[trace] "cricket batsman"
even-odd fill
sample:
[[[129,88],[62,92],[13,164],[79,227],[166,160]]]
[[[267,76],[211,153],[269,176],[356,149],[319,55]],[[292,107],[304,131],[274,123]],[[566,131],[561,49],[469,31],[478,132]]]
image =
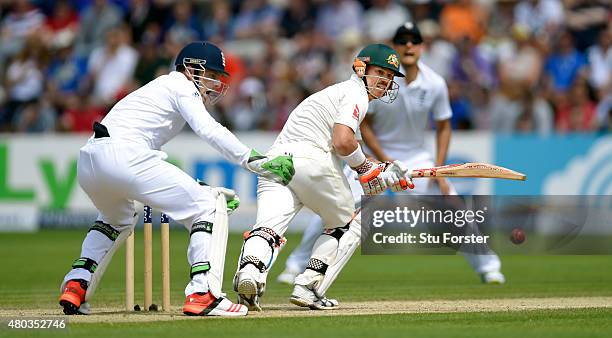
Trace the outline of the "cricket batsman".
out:
[[[161,147],[179,133],[187,122],[194,132],[229,160],[283,188],[291,181],[294,172],[292,158],[283,154],[267,157],[244,145],[229,131],[212,118],[203,103],[215,104],[227,91],[224,55],[218,47],[209,42],[191,42],[178,53],[175,62],[176,70],[155,79],[118,102],[101,122],[94,125],[94,134],[80,150],[77,167],[78,181],[98,210],[98,217],[83,241],[80,258],[76,259],[62,284],[59,302],[65,314],[87,313],[80,307],[86,300],[87,289],[97,287],[90,284],[93,274],[103,272],[117,248],[121,246],[132,231],[138,218],[133,201],[139,201],[161,211],[190,230],[190,239],[187,252],[191,279],[185,289],[186,300],[183,309],[184,314],[203,316],[243,316],[247,314],[246,306],[233,303],[222,296],[220,290],[209,289],[206,273],[216,264],[222,264],[225,257],[209,250],[216,227],[228,225],[214,224],[216,198],[211,187],[199,185],[197,181],[175,166],[165,161],[166,154],[160,151]]]
[[[267,178],[260,178],[257,193],[257,219],[252,231],[246,234],[234,282],[234,288],[239,295],[240,302],[260,311],[259,300],[265,290],[267,274],[284,242],[283,236],[289,223],[304,205],[321,217],[325,230],[315,241],[311,256],[304,272],[297,276],[290,301],[296,305],[313,309],[333,309],[338,302],[326,298],[325,293],[359,244],[361,221],[360,214],[355,214],[354,201],[349,184],[342,170],[345,162],[356,174],[365,194],[371,195],[383,193],[388,186],[393,190],[405,189],[412,184],[407,170],[400,162],[380,163],[367,159],[358,142],[360,135],[359,126],[366,114],[369,102],[378,99],[385,102],[392,102],[397,96],[398,84],[393,80],[395,76],[404,77],[399,68],[398,54],[390,47],[382,44],[371,44],[362,49],[352,65],[355,72],[350,79],[328,87],[308,97],[294,109],[268,154],[272,157],[287,153],[292,154],[296,173],[289,185],[283,185]]]
[[[373,155],[380,161],[388,161],[399,160],[410,168],[428,168],[445,164],[452,131],[450,120],[452,113],[449,102],[447,86],[443,78],[419,60],[423,39],[417,26],[410,22],[398,27],[393,38],[394,49],[400,54],[401,68],[407,76],[399,82],[398,99],[390,104],[382,104],[376,101],[370,104],[367,117],[361,127],[364,141]],[[285,270],[278,277],[279,282],[290,284],[306,265],[314,244],[322,228],[321,219],[315,216],[306,230],[300,244],[287,259]],[[479,275],[485,284],[500,284],[505,282],[505,276],[500,272],[501,262],[496,254],[479,255],[463,252],[464,257]],[[418,184],[407,193],[423,195],[457,195],[456,189],[444,178],[429,179],[427,184]],[[429,151],[425,149],[425,132],[431,112],[436,125],[436,150],[435,163]],[[360,202],[362,193],[360,185],[355,182],[354,175],[350,170],[345,170],[356,202]]]

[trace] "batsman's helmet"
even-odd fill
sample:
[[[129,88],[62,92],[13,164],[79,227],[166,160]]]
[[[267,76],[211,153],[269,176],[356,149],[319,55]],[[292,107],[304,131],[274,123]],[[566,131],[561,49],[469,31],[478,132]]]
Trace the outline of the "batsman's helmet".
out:
[[[391,103],[397,98],[399,86],[394,80],[375,75],[366,75],[366,67],[374,65],[392,71],[395,77],[405,77],[400,71],[399,56],[395,50],[388,46],[383,44],[370,44],[361,50],[355,59],[353,65],[353,69],[357,75],[362,79],[366,87],[367,92],[373,97],[381,100],[386,103]],[[379,83],[386,83],[386,88],[383,95],[375,94],[381,90],[377,88]],[[368,84],[367,78],[372,78],[377,81],[372,84]]]
[[[367,65],[375,65],[384,68],[388,69],[394,72],[395,76],[400,77],[404,77],[404,74],[400,72],[399,66],[400,66],[399,60],[399,56],[396,51],[392,48],[384,44],[370,44],[361,50],[357,56],[358,59],[362,61]]]

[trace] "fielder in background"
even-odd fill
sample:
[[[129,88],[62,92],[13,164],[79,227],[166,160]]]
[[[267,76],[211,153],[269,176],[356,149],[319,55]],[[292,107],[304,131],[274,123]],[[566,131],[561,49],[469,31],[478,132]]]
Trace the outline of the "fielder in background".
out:
[[[316,240],[305,271],[297,277],[291,299],[293,304],[314,309],[332,309],[338,302],[326,298],[325,293],[359,244],[361,221],[359,214],[355,215],[354,201],[347,179],[342,171],[345,162],[355,171],[366,194],[380,194],[389,186],[394,190],[406,189],[411,183],[402,164],[398,162],[393,164],[377,163],[367,160],[357,141],[360,137],[359,126],[367,111],[369,102],[378,99],[390,103],[397,97],[398,84],[393,80],[395,76],[404,77],[399,68],[398,55],[391,47],[381,44],[373,44],[365,47],[354,61],[353,69],[356,73],[348,80],[328,87],[310,96],[294,109],[267,156],[275,156],[286,153],[292,154],[296,173],[289,185],[285,186],[266,178],[259,179],[257,194],[257,219],[252,231],[246,235],[234,281],[234,289],[238,292],[240,301],[251,308],[260,310],[259,300],[265,290],[267,274],[284,242],[283,236],[289,223],[304,205],[322,217],[325,230]]]
[[[190,231],[188,252],[191,280],[185,289],[186,298],[183,310],[186,315],[242,316],[247,314],[247,308],[223,297],[220,291],[208,286],[207,273],[215,264],[222,264],[225,256],[209,251],[216,227],[225,225],[215,224],[216,198],[211,187],[199,185],[194,179],[175,166],[165,161],[166,155],[158,149],[179,133],[187,122],[194,132],[229,160],[262,177],[281,186],[288,184],[294,174],[291,156],[280,155],[273,158],[266,157],[247,147],[230,132],[211,117],[203,103],[216,103],[227,91],[224,55],[218,47],[208,42],[192,42],[181,50],[175,60],[176,71],[159,77],[119,101],[102,121],[94,125],[94,134],[80,151],[77,167],[78,182],[99,211],[99,215],[83,241],[80,258],[75,261],[62,284],[59,302],[66,314],[82,313],[81,306],[86,300],[87,288],[96,288],[90,284],[93,274],[103,272],[117,249],[134,229],[138,217],[133,201],[139,201],[160,211],[182,224]]]
[[[393,38],[394,49],[400,54],[401,69],[407,75],[399,84],[399,98],[390,104],[371,103],[368,109],[368,113],[361,126],[362,138],[372,154],[380,161],[388,161],[399,160],[410,168],[427,168],[445,164],[452,131],[450,120],[452,113],[449,102],[447,86],[443,78],[419,60],[422,49],[422,37],[418,27],[409,21],[398,28]],[[276,280],[283,283],[292,284],[297,276],[306,266],[314,244],[322,228],[321,219],[315,216],[306,230],[300,244],[287,259],[285,269]],[[505,276],[500,272],[501,262],[497,255],[481,255],[462,253],[470,265],[480,276],[483,282],[489,284],[500,284],[505,282]],[[424,195],[457,194],[453,186],[444,178],[437,178],[418,183],[409,193]],[[425,133],[431,113],[436,126],[436,151],[435,162],[431,155],[425,148]],[[356,203],[360,202],[362,192],[351,171],[345,169]]]

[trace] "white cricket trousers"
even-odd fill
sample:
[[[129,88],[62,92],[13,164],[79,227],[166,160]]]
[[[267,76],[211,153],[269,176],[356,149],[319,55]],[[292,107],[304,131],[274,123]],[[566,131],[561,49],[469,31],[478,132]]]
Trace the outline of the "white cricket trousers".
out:
[[[104,138],[92,138],[81,148],[77,166],[78,181],[99,212],[97,220],[110,225],[119,232],[133,230],[136,211],[133,201],[139,201],[167,215],[190,230],[193,224],[202,221],[214,223],[216,197],[210,187],[201,186],[191,177],[177,167],[165,161],[166,156],[163,152],[149,149],[146,145],[106,137]],[[89,231],[82,245],[81,257],[89,258],[99,263],[113,245],[113,241],[98,231]],[[212,234],[200,231],[192,234],[187,253],[189,264],[208,261],[208,251]],[[196,292],[208,292],[208,285],[205,274],[196,274],[185,290],[186,295]],[[64,279],[81,279],[90,280],[91,274],[85,269],[72,269]]]

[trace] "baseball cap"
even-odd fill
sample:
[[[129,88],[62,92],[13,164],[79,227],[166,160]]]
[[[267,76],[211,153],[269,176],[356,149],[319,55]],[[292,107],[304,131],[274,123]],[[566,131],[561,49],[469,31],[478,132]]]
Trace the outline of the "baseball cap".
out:
[[[421,33],[416,24],[412,22],[407,22],[402,25],[398,27],[392,40],[394,44],[404,44],[410,40],[413,44],[419,44],[423,42],[423,39]]]

